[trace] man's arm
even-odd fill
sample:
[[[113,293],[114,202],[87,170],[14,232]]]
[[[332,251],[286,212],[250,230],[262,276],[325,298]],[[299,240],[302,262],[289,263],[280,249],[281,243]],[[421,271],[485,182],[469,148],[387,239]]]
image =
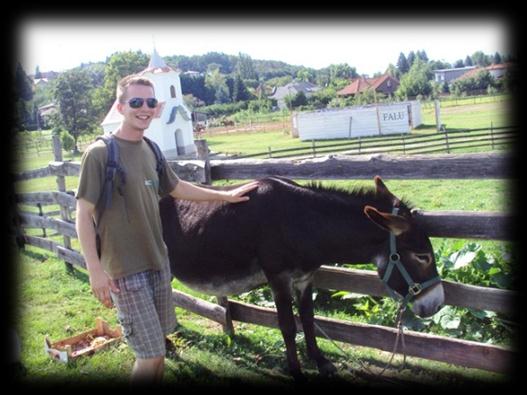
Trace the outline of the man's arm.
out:
[[[229,191],[222,191],[209,189],[200,187],[187,181],[180,180],[170,194],[174,198],[185,200],[200,201],[210,201],[215,200],[224,201],[232,203],[237,203],[249,200],[249,197],[244,195],[259,186],[257,180]]]
[[[96,235],[93,223],[93,218],[95,210],[95,206],[83,198],[77,200],[76,215],[76,230],[89,274],[90,285],[95,296],[107,307],[112,307],[113,304],[109,292],[110,288],[115,292],[119,292],[118,289],[107,275],[102,268],[96,249]]]

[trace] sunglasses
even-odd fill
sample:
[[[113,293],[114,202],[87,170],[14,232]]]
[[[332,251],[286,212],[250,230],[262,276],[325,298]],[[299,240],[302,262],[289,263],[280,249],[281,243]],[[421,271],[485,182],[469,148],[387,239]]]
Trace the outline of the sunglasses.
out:
[[[147,99],[137,97],[129,100],[128,103],[131,108],[137,109],[142,107],[145,101],[146,101],[147,106],[152,109],[157,107],[158,101],[156,98],[145,98]]]

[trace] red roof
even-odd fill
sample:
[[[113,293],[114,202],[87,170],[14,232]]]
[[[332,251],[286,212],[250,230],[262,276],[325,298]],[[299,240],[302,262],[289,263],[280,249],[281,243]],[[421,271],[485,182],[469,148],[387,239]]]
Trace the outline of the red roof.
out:
[[[337,95],[341,95],[344,96],[348,95],[352,95],[363,92],[371,88],[376,90],[388,79],[392,79],[398,83],[398,81],[389,75],[387,74],[374,78],[368,78],[360,77],[354,80],[348,85],[341,90],[337,91]]]
[[[510,68],[511,64],[509,63],[503,63],[501,64],[493,64],[489,66],[485,67],[477,67],[468,71],[457,78],[456,80],[461,80],[467,78],[474,77],[480,72],[485,70],[489,71],[502,69],[506,69]]]

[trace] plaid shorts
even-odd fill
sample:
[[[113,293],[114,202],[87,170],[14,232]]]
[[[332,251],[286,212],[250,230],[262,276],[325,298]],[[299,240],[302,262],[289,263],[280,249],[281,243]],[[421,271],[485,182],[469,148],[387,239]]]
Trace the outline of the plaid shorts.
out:
[[[172,298],[171,277],[170,268],[168,262],[164,269],[160,271],[151,270],[138,273],[115,280],[120,290],[119,294],[111,292],[112,299],[118,311],[118,318],[123,330],[126,341],[135,353],[136,358],[145,359],[163,356],[166,354],[165,341],[165,336],[175,330],[176,322],[175,307]]]

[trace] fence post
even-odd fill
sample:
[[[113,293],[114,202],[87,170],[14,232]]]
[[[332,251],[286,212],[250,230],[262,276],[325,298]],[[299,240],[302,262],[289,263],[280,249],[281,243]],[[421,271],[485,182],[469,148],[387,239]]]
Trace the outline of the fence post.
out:
[[[312,143],[312,148],[313,158],[317,157],[316,156],[316,152],[315,141],[313,138]]]
[[[211,174],[211,169],[209,151],[208,144],[205,139],[194,140],[197,150],[199,160],[203,160],[205,163],[204,167],[205,169],[205,185],[212,185]],[[232,323],[230,311],[228,305],[228,301],[226,297],[217,297],[217,303],[222,306],[226,309],[226,322],[223,326],[224,332],[230,336],[234,336],[234,328]]]
[[[441,130],[444,134],[445,138],[445,141],[447,153],[451,154],[450,153],[450,150],[448,137],[448,133],[446,129],[445,125],[441,125]]]
[[[268,157],[269,159],[272,158],[272,151],[270,146],[268,146]]]
[[[59,135],[53,133],[52,138],[53,146],[54,160],[58,162],[63,162],[62,147]],[[68,206],[60,205],[60,209],[61,219],[67,222],[71,222],[71,214]],[[57,184],[59,192],[66,192],[65,176],[59,175],[57,177]],[[64,247],[71,250],[71,238],[68,236],[63,236]],[[73,266],[69,261],[65,261],[66,268],[69,272],[73,270]]]
[[[441,130],[441,126],[440,105],[440,101],[436,99],[434,102],[435,108],[436,127],[436,130],[439,131]]]
[[[39,212],[39,216],[44,216],[44,214],[42,209],[42,205],[39,201],[36,205],[38,208]],[[42,229],[43,235],[42,233],[42,237],[46,238],[47,236],[46,229],[44,226]]]
[[[490,131],[491,143],[491,149],[494,150],[495,148],[493,132],[493,122],[491,121]]]
[[[217,297],[217,302],[218,304],[226,309],[226,321],[224,325],[223,326],[222,324],[224,333],[228,335],[229,336],[234,336],[235,332],[234,331],[234,327],[233,325],[231,311],[229,305],[228,298],[226,297]]]
[[[212,185],[211,174],[211,168],[210,161],[208,144],[205,139],[195,140],[195,145],[197,149],[198,160],[204,160],[204,184],[208,185]]]

